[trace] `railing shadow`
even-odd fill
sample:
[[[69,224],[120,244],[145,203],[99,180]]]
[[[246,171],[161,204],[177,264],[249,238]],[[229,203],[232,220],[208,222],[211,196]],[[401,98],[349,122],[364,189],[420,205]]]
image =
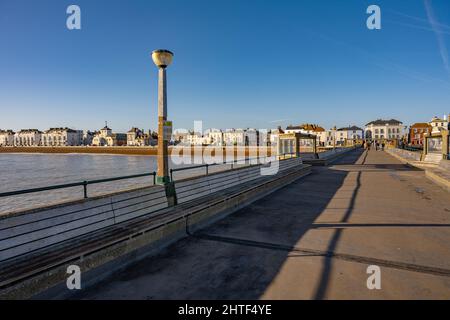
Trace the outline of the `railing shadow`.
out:
[[[344,171],[332,170],[316,167],[312,174],[283,188],[279,191],[261,199],[196,234],[189,239],[169,247],[156,257],[144,259],[116,276],[106,289],[99,286],[87,292],[84,298],[117,298],[112,292],[120,291],[123,284],[128,288],[133,287],[132,298],[143,298],[149,296],[156,299],[258,299],[264,294],[279,272],[291,252],[303,256],[322,256],[320,253],[299,252],[295,247],[299,241],[314,224],[315,220],[322,214],[342,186],[349,173]],[[324,295],[332,266],[329,261],[323,266],[321,282],[314,296],[320,300]],[[354,164],[364,154],[361,148],[347,154],[341,159],[336,160],[334,164]],[[352,200],[342,221],[347,221],[352,211],[360,183],[359,178],[357,188],[353,191]],[[326,251],[335,249],[341,233],[337,230]]]

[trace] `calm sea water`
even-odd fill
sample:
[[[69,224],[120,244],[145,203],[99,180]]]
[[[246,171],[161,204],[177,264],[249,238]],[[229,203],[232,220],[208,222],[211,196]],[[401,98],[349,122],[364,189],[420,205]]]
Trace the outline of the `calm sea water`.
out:
[[[81,181],[144,173],[156,171],[157,163],[155,156],[94,155],[90,154],[22,154],[0,154],[0,193],[10,191],[55,185]],[[83,186],[48,191],[0,198],[0,214],[17,211],[59,203],[71,200],[81,199],[83,195]],[[123,180],[88,186],[88,196],[95,196],[135,188],[152,185],[153,176]],[[183,171],[174,173],[174,178],[178,179],[203,174],[206,170],[202,168],[193,170]],[[221,165],[210,168],[210,172],[225,170],[231,167],[227,165]],[[170,161],[169,167],[188,166],[176,164]]]

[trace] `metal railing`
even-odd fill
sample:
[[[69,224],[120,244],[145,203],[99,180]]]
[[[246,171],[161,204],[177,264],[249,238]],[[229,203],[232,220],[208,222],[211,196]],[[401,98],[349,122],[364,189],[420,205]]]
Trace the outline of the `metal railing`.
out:
[[[93,180],[87,180],[80,182],[56,185],[44,187],[33,188],[7,192],[0,193],[0,198],[5,197],[23,194],[33,193],[51,190],[59,189],[63,189],[72,187],[83,186],[83,190],[84,198],[88,198],[87,186],[89,185],[102,183],[120,180],[130,179],[148,176],[153,176],[153,185],[155,184],[156,172],[150,172],[152,173],[147,173],[116,177],[110,178],[101,179]]]
[[[422,152],[423,150],[423,148],[408,146],[405,146],[398,148],[401,149],[414,152]]]
[[[221,165],[231,165],[231,170],[234,169],[234,164],[238,162],[245,162],[253,160],[267,159],[270,156],[259,156],[257,157],[249,158],[233,160],[229,161],[225,161],[221,163],[203,164],[196,165],[187,167],[173,168],[170,169],[170,177],[171,181],[174,181],[173,177],[173,173],[176,172],[201,168],[205,168],[205,175],[209,175],[209,167]],[[284,153],[279,155],[277,155],[281,158],[286,159],[286,155],[290,155],[291,157],[296,154],[294,153]],[[251,165],[250,163],[249,166]]]
[[[88,197],[88,185],[98,184],[120,180],[130,179],[144,177],[149,176],[153,176],[153,185],[157,184],[156,183],[156,172],[152,172],[148,173],[138,174],[133,175],[123,176],[101,179],[91,180],[87,180],[79,182],[70,183],[41,187],[26,189],[12,191],[0,193],[0,198],[24,194],[35,193],[45,191],[69,188],[73,187],[82,186],[83,188],[83,194],[85,199],[89,198]],[[240,162],[248,162],[246,161],[265,159],[270,156],[260,156],[262,157],[257,157],[233,160],[220,163],[206,164],[202,164],[188,167],[174,168],[170,169],[170,177],[173,182],[173,173],[179,171],[189,170],[201,168],[205,168],[206,170],[205,174],[208,175],[209,173],[209,167],[220,165],[231,165],[231,169],[235,168],[234,167],[235,163]],[[278,156],[284,158],[285,160],[287,155],[295,155],[295,153],[284,153]]]

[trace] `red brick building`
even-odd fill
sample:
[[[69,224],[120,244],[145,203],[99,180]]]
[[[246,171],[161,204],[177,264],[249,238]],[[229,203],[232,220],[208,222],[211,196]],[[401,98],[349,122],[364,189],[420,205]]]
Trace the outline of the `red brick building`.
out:
[[[409,132],[409,144],[415,146],[423,146],[424,139],[423,138],[424,133],[430,133],[432,129],[431,125],[427,123],[415,123],[410,127]]]

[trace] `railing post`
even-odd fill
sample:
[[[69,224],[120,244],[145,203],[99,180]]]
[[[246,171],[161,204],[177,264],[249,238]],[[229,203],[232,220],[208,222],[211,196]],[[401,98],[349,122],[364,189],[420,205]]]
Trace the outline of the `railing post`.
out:
[[[209,165],[207,163],[206,166],[206,175],[210,174],[209,173],[208,169]]]
[[[173,181],[173,170],[171,167],[170,172],[170,180]]]
[[[88,198],[87,191],[87,183],[88,185],[87,181],[83,181],[84,197],[86,199]]]
[[[153,185],[157,184],[156,183],[156,174],[157,173],[153,172]]]

